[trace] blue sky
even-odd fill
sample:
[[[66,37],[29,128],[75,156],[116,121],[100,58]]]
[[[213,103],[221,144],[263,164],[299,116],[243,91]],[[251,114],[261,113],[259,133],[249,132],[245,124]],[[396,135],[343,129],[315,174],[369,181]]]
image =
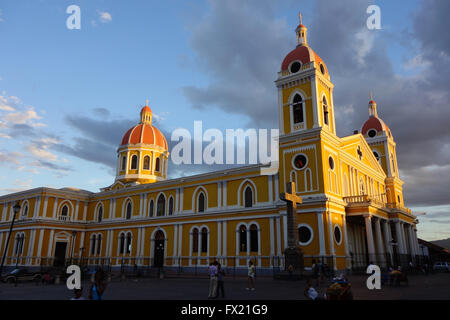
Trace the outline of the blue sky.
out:
[[[353,7],[352,0],[346,0],[340,8],[330,1],[259,1],[219,3],[215,1],[15,1],[0,1],[0,134],[0,194],[40,186],[63,187],[69,186],[95,191],[114,182],[114,173],[111,167],[115,160],[113,137],[120,143],[121,130],[138,121],[138,113],[147,98],[157,120],[157,126],[168,134],[179,126],[192,131],[194,120],[203,120],[204,127],[221,129],[245,127],[276,128],[276,91],[273,83],[283,58],[295,44],[294,30],[298,22],[297,12],[301,10],[310,32],[309,43],[326,62],[336,86],[335,102],[345,116],[337,117],[337,126],[342,128],[340,135],[361,124],[367,116],[366,109],[369,90],[374,89],[376,99],[388,104],[389,94],[383,95],[382,77],[370,79],[361,93],[347,94],[352,87],[339,65],[340,53],[319,36],[348,23],[348,15],[355,15],[359,25],[344,30],[352,40],[364,27],[367,4],[377,4],[381,8],[382,30],[367,35],[367,48],[353,48],[350,54],[364,54],[365,67],[348,65],[348,70],[361,70],[366,78],[371,66],[378,70],[377,63],[391,69],[391,79],[402,79],[402,87],[420,77],[428,62],[420,54],[422,40],[414,37],[414,24],[424,5],[422,1],[361,1]],[[81,7],[81,30],[66,29],[66,8],[73,4]],[[450,236],[447,222],[443,224],[429,224],[424,233],[429,238],[441,238]],[[427,211],[448,212],[450,203],[415,201],[413,206]],[[409,165],[410,153],[410,149],[399,154],[399,168],[405,162],[405,175],[412,182],[420,178],[414,174],[414,165]],[[258,103],[249,106],[245,96],[235,91],[239,86],[251,96],[261,91],[262,111],[258,111]],[[396,135],[396,128],[391,126],[399,117],[398,112],[381,109],[380,113],[393,116],[384,119]],[[220,99],[204,94],[222,87],[231,94]],[[219,66],[223,61],[231,62],[235,67]],[[321,25],[321,16],[332,16]],[[407,134],[399,133],[399,139],[406,141]],[[349,121],[348,114],[359,113]],[[96,157],[109,160],[95,162]],[[258,70],[248,65],[254,62]],[[375,57],[372,63],[368,56]]]

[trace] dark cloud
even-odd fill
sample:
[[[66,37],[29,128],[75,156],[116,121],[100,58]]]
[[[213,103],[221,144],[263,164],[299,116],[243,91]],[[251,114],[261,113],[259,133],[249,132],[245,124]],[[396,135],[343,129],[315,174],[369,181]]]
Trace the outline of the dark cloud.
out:
[[[367,8],[373,1],[357,0],[329,1],[320,0],[313,2],[312,17],[304,17],[308,22],[308,43],[325,62],[335,85],[334,98],[338,136],[345,136],[360,128],[368,116],[369,91],[374,91],[379,113],[391,129],[397,143],[397,155],[402,177],[405,181],[405,197],[408,205],[426,205],[449,204],[448,191],[450,187],[450,130],[448,124],[450,117],[449,99],[450,61],[450,38],[443,35],[450,29],[450,1],[422,1],[411,15],[413,21],[411,30],[370,30],[366,28]],[[254,125],[278,126],[273,120],[277,118],[276,90],[273,83],[283,58],[295,45],[294,32],[286,27],[284,20],[276,19],[273,7],[265,2],[211,1],[210,12],[188,28],[191,32],[190,44],[198,59],[197,64],[210,78],[210,85],[201,89],[193,85],[184,87],[184,93],[194,107],[203,108],[214,106],[223,110],[248,116]],[[388,53],[391,45],[403,45],[409,55],[403,59],[417,62],[410,65],[413,76],[397,75]],[[295,14],[288,19],[297,19]]]
[[[270,1],[247,2],[237,1],[210,1],[210,11],[202,17],[197,17],[196,22],[187,27],[191,33],[189,42],[196,55],[197,65],[211,78],[208,87],[199,87],[194,84],[183,88],[185,96],[194,107],[199,109],[212,106],[231,112],[248,116],[252,122],[275,125],[277,112],[274,108],[277,102],[277,95],[273,82],[280,66],[282,57],[291,47],[292,30],[288,29],[284,20],[275,19],[276,12]]]
[[[58,171],[67,172],[71,170],[72,169],[68,166],[63,166],[55,164],[55,163],[44,160],[38,159],[40,160],[36,160],[30,163],[31,166],[48,169]]]

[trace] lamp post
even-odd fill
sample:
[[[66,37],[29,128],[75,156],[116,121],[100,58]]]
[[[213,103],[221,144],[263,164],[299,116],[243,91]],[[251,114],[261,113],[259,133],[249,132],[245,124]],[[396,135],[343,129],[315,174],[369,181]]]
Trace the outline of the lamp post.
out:
[[[19,202],[16,202],[13,208],[13,217],[11,223],[9,232],[8,237],[6,242],[2,260],[0,267],[0,278],[1,280],[3,268],[6,256],[11,235],[16,216],[19,212],[21,208],[19,204]]]

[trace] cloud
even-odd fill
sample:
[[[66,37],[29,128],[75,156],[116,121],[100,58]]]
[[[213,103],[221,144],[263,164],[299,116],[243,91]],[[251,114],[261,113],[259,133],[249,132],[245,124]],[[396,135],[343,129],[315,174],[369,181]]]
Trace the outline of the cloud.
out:
[[[104,23],[108,23],[112,21],[112,17],[110,13],[105,11],[98,11],[99,17],[100,22]]]
[[[246,116],[254,123],[275,125],[277,113],[276,106],[277,96],[273,81],[280,67],[282,55],[288,52],[292,43],[289,39],[292,33],[288,28],[285,20],[276,18],[276,11],[270,1],[247,2],[237,1],[210,1],[210,11],[186,27],[191,33],[189,43],[195,54],[195,61],[199,69],[205,73],[210,79],[209,84],[203,88],[193,84],[182,87],[184,94],[193,107],[199,109],[214,107],[230,112]]]
[[[340,137],[350,135],[356,129],[360,129],[368,117],[369,92],[373,90],[378,106],[378,113],[391,129],[397,144],[397,156],[401,176],[405,182],[405,197],[408,205],[427,205],[450,204],[448,193],[450,186],[450,133],[448,124],[450,110],[447,106],[450,98],[449,82],[450,78],[450,38],[442,38],[442,30],[450,29],[450,1],[421,1],[413,13],[412,29],[398,30],[387,28],[380,30],[366,30],[366,9],[371,2],[367,0],[344,0],[334,2],[319,0],[313,2],[312,15],[308,17],[308,43],[325,62],[335,85],[334,96],[337,132]],[[266,2],[210,1],[210,11],[187,27],[191,34],[189,43],[196,56],[195,64],[211,81],[204,87],[199,87],[194,84],[183,87],[184,93],[190,103],[197,109],[216,107],[228,112],[246,115],[253,126],[277,126],[273,119],[277,119],[277,94],[273,83],[285,55],[295,47],[295,38],[293,30],[288,29],[284,20],[276,17],[274,9]],[[388,53],[392,45],[403,46],[410,75],[398,74]],[[296,19],[294,15],[286,18]]]

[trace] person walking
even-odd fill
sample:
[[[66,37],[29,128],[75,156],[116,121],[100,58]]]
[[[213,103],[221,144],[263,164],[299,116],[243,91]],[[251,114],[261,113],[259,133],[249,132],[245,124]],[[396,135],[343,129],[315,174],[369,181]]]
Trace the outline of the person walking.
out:
[[[216,298],[216,294],[218,281],[218,271],[217,267],[218,263],[219,262],[215,261],[214,262],[210,264],[209,269],[210,282],[209,285],[209,292],[208,299],[211,299]]]
[[[94,300],[103,300],[103,295],[106,288],[104,273],[102,270],[98,270],[95,274],[94,280],[95,279],[90,288],[89,299]]]
[[[255,269],[254,265],[252,261],[249,261],[248,274],[248,285],[246,289],[246,290],[250,290],[254,291],[255,289]]]
[[[224,280],[225,272],[223,268],[222,270],[221,264],[218,264],[217,269],[218,267],[218,281],[217,288],[216,299],[219,295],[219,291],[221,294],[222,298],[225,298],[224,287]]]

